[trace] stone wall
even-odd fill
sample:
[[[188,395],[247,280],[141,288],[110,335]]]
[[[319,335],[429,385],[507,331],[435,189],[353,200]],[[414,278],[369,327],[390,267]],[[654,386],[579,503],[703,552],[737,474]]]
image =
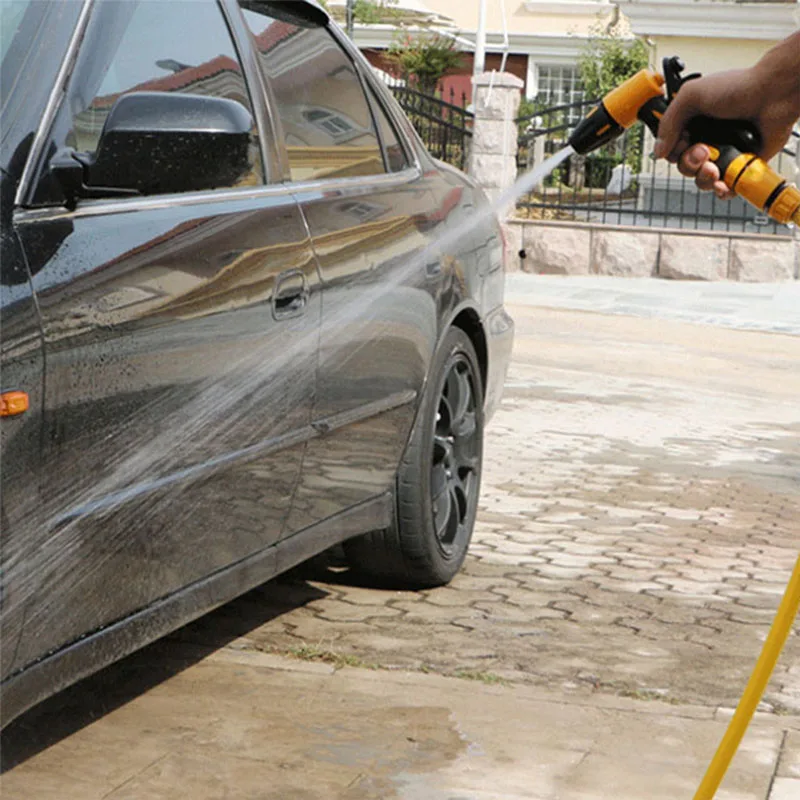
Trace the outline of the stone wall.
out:
[[[729,280],[749,282],[789,281],[800,278],[800,238],[760,235],[730,234],[602,225],[598,224],[510,219],[507,224],[507,270],[544,274],[582,275],[586,274],[700,280]]]

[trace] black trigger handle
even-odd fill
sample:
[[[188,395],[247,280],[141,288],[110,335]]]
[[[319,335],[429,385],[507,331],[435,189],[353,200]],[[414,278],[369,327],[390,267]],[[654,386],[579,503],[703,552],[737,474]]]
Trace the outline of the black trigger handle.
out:
[[[718,147],[733,147],[743,153],[760,154],[763,142],[759,129],[755,124],[747,120],[728,120],[703,115],[699,115],[690,120],[687,126],[690,143],[702,143]]]

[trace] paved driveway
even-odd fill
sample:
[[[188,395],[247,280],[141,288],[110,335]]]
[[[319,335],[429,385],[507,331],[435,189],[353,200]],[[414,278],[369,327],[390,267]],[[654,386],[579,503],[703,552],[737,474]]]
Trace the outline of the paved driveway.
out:
[[[298,797],[529,798],[579,800],[594,798],[690,797],[751,669],[798,552],[800,528],[800,337],[673,321],[669,304],[636,301],[650,309],[641,317],[536,307],[537,303],[568,306],[572,286],[514,275],[509,296],[519,331],[505,398],[488,434],[482,506],[467,566],[449,587],[418,593],[386,591],[355,584],[345,569],[321,560],[250,594],[29,714],[4,739],[7,765],[3,797]],[[763,710],[721,798],[785,800],[800,797],[800,641],[793,634],[766,694]],[[613,311],[630,287],[621,280],[593,288],[595,305]],[[793,326],[776,311],[760,328]],[[741,301],[739,327],[753,327]]]
[[[759,330],[800,336],[800,281],[769,284],[753,284],[729,282],[675,281],[652,278],[623,279],[598,276],[553,276],[516,273],[507,277],[507,292],[515,302],[544,307],[589,311],[599,313],[663,319],[746,330]]]

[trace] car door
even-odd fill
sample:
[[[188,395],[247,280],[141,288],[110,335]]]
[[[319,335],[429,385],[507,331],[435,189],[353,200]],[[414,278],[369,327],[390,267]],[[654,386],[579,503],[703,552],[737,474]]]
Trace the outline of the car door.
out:
[[[275,4],[240,0],[252,31],[286,145],[287,174],[308,223],[320,269],[323,288],[323,318],[317,390],[313,412],[315,425],[322,435],[309,444],[291,518],[298,527],[329,517],[389,489],[410,427],[437,332],[437,296],[442,281],[436,260],[428,271],[418,257],[426,245],[431,196],[418,166],[399,138],[385,111],[377,103],[372,111],[357,66],[328,28],[315,20],[299,21],[276,15]]]
[[[22,251],[11,221],[14,183],[5,172],[0,172],[0,319],[2,326],[0,348],[0,461],[2,467],[2,490],[0,494],[0,528],[2,532],[2,585],[0,589],[1,622],[0,631],[0,670],[3,678],[11,671],[22,626],[25,605],[22,600],[29,574],[19,551],[20,537],[10,538],[9,531],[25,531],[40,523],[41,504],[39,490],[42,420],[43,356],[41,328]]]
[[[63,101],[48,136],[27,209],[17,213],[17,226],[30,263],[44,331],[46,362],[43,463],[44,523],[18,545],[36,578],[29,591],[27,614],[16,661],[18,669],[82,636],[124,618],[275,544],[284,531],[310,428],[321,307],[317,267],[299,207],[284,186],[272,183],[274,156],[257,129],[264,118],[263,96],[248,83],[224,8],[214,0],[95,3]],[[198,160],[190,192],[176,190],[170,164],[119,164],[133,175],[172,175],[169,193],[150,188],[144,197],[97,189],[70,208],[54,176],[56,160],[77,152],[89,164],[98,150],[104,125],[121,97],[139,92],[224,98],[252,117],[252,126],[235,174],[224,184],[196,186],[205,168]],[[211,593],[195,606],[197,614],[214,602]]]

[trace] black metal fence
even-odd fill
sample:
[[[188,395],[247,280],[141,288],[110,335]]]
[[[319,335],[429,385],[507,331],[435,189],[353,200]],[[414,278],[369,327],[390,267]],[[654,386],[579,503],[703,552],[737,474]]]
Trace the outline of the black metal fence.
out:
[[[791,136],[786,148],[784,148],[784,153],[797,160],[798,152],[800,149],[800,130],[796,129],[792,131]]]
[[[541,182],[530,194],[518,200],[518,215],[534,219],[569,220],[617,225],[790,235],[789,228],[778,224],[739,198],[729,201],[719,201],[713,193],[698,191],[693,182],[680,175],[676,168],[664,161],[654,161],[649,152],[652,142],[642,125],[636,125],[617,140],[586,156],[572,155]],[[519,131],[518,167],[521,172],[529,170],[566,145],[578,110],[581,118],[597,101],[586,101],[544,109],[531,117],[517,120]],[[777,159],[777,169],[788,176],[793,174],[795,153],[790,145]]]
[[[451,88],[449,95],[450,102],[424,94],[406,86],[389,85],[390,89],[407,115],[432,155],[461,169],[466,168],[472,133],[473,114],[466,110],[466,95],[462,94],[459,99]]]

